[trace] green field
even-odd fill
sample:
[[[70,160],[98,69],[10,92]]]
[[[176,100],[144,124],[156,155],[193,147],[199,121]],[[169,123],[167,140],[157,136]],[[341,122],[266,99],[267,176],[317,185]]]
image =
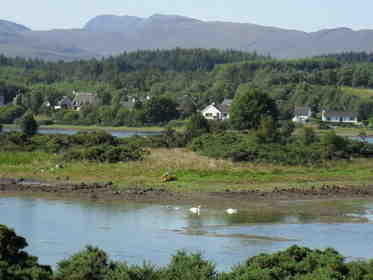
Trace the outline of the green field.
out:
[[[346,87],[342,87],[342,91],[347,94],[360,97],[361,98],[369,98],[373,97],[373,89],[359,88]]]
[[[224,191],[228,188],[232,190],[248,190],[252,189],[271,190],[276,187],[316,187],[324,184],[355,185],[369,184],[373,179],[373,159],[362,159],[347,161],[330,162],[324,165],[315,167],[271,165],[266,164],[235,163],[225,160],[218,160],[200,156],[190,151],[183,149],[153,149],[148,157],[144,161],[110,164],[105,163],[79,162],[63,163],[64,168],[56,169],[56,164],[60,163],[59,156],[38,152],[4,152],[0,154],[0,177],[7,178],[30,178],[53,181],[57,178],[63,180],[67,178],[73,182],[100,182],[111,181],[120,188],[137,187],[158,187],[165,188],[175,191]],[[162,183],[161,177],[167,172],[176,177],[176,181],[168,183]]]

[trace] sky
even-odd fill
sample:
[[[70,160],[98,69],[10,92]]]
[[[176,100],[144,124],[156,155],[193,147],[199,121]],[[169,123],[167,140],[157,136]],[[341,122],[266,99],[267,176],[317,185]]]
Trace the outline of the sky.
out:
[[[371,15],[373,11],[373,0],[367,0],[245,0],[140,0],[7,0],[3,0],[0,11],[0,19],[12,21],[26,26],[34,30],[44,30],[64,28],[81,28],[93,17],[104,14],[125,15],[148,17],[154,14],[174,14],[212,21],[225,21],[251,23],[262,25],[301,30],[309,32],[327,28],[348,27],[355,30],[362,29],[373,29],[373,19]]]

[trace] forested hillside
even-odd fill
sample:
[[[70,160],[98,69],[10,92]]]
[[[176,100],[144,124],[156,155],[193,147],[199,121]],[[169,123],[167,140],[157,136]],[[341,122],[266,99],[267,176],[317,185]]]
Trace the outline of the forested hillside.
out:
[[[373,85],[373,72],[372,55],[364,53],[350,53],[298,60],[278,60],[256,54],[229,50],[175,49],[166,51],[138,51],[100,60],[94,59],[85,61],[61,62],[56,63],[0,56],[0,94],[5,95],[5,101],[9,104],[18,93],[22,97],[17,99],[18,106],[8,106],[0,110],[0,122],[11,122],[27,109],[31,109],[35,114],[46,114],[59,121],[69,123],[115,125],[137,125],[163,123],[158,117],[157,121],[146,115],[147,108],[155,105],[150,102],[140,102],[133,109],[123,108],[120,103],[134,97],[141,101],[147,96],[152,97],[152,102],[169,100],[178,108],[178,118],[185,118],[212,102],[220,102],[225,98],[233,98],[239,86],[243,84],[249,84],[265,91],[275,99],[280,111],[282,119],[290,118],[295,105],[310,105],[317,113],[324,109],[359,110],[361,119],[371,118],[373,114],[373,100],[366,94]],[[61,111],[56,112],[42,105],[48,100],[52,108],[63,95],[72,96],[73,90],[95,92],[99,97],[99,106],[87,108],[79,112]]]

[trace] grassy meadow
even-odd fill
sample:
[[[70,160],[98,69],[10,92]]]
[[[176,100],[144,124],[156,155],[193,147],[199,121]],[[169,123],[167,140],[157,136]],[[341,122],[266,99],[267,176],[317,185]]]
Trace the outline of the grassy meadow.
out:
[[[185,149],[152,149],[150,154],[143,161],[111,164],[90,162],[77,162],[63,163],[63,168],[59,169],[55,168],[57,164],[61,163],[59,156],[40,152],[4,152],[0,154],[0,177],[7,178],[30,178],[50,181],[61,180],[69,180],[73,182],[99,182],[112,181],[118,188],[139,187],[145,187],[166,188],[172,191],[223,191],[227,189],[236,190],[248,190],[252,189],[271,190],[276,187],[303,187],[320,186],[324,184],[339,184],[358,185],[369,184],[373,179],[373,159],[359,159],[347,161],[330,162],[326,165],[313,167],[297,166],[287,166],[263,164],[235,163],[225,160],[218,160],[200,156]],[[162,183],[161,177],[167,172],[177,178],[176,182]]]
[[[342,91],[346,94],[355,96],[366,99],[373,97],[373,91],[372,89],[362,88],[358,88],[348,87],[344,86],[343,88],[342,86]]]

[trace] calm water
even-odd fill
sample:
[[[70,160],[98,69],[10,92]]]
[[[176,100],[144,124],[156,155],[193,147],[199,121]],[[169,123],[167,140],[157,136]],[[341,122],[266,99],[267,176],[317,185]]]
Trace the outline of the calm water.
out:
[[[40,258],[41,263],[53,265],[89,244],[98,246],[108,252],[112,259],[126,261],[132,264],[141,264],[146,260],[158,265],[163,265],[168,263],[172,254],[178,249],[185,249],[192,252],[202,252],[205,257],[215,262],[219,270],[225,270],[251,256],[264,252],[273,252],[297,244],[315,248],[334,247],[346,256],[351,257],[373,258],[373,226],[370,222],[373,217],[373,202],[365,201],[338,202],[327,207],[340,209],[342,214],[327,217],[307,214],[306,208],[320,206],[302,202],[284,203],[277,207],[281,210],[271,209],[271,215],[263,214],[261,210],[252,213],[240,211],[238,215],[230,216],[224,213],[224,209],[202,209],[200,217],[188,212],[190,205],[173,206],[133,204],[124,203],[120,204],[63,201],[16,197],[0,197],[0,224],[5,224],[15,229],[17,233],[27,238],[29,244],[28,251]],[[267,205],[251,205],[256,210]]]
[[[143,136],[155,135],[159,135],[160,133],[161,132],[143,131],[109,131],[107,132],[116,137],[122,138],[129,137],[136,135]],[[73,135],[79,132],[79,130],[71,129],[40,129],[39,128],[38,133],[43,134],[60,134]],[[6,132],[11,131],[20,131],[20,129],[15,128],[9,129],[11,128],[6,128],[2,129]]]

